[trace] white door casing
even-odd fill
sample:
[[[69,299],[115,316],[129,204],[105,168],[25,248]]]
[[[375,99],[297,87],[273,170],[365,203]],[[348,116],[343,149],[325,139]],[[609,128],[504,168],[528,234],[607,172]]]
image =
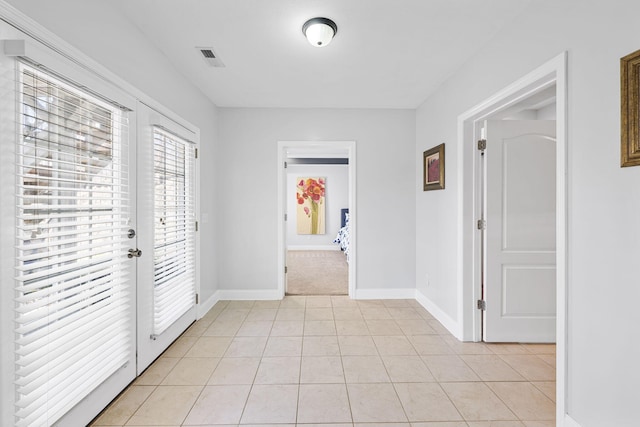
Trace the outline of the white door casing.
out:
[[[485,221],[484,297],[486,304],[483,325],[484,340],[490,342],[555,342],[556,335],[556,158],[555,121],[490,121],[485,124],[487,145],[484,155],[485,167]]]

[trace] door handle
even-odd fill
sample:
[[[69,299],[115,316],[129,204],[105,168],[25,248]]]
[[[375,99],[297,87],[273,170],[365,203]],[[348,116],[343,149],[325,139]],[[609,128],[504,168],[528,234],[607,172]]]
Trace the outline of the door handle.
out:
[[[136,248],[137,249],[129,249],[128,254],[128,258],[139,257],[142,255],[142,251]]]

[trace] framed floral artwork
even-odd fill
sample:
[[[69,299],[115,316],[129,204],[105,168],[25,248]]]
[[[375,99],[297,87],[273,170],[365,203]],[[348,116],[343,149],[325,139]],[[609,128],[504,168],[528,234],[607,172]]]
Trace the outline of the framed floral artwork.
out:
[[[640,61],[640,49],[622,58],[620,63],[621,83],[621,167],[640,165]]]
[[[297,221],[297,233],[305,235],[308,234],[314,235],[325,234],[325,191],[326,179],[322,177],[299,177],[296,181]]]
[[[423,152],[423,191],[436,190],[440,190],[445,188],[445,144],[444,143]]]

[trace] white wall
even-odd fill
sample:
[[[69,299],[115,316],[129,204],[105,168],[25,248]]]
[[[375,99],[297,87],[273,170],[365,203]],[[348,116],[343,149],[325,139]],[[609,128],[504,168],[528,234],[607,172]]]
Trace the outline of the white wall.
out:
[[[314,249],[321,250],[330,249],[339,250],[339,245],[333,242],[341,226],[341,220],[340,216],[342,208],[348,208],[349,198],[349,186],[348,165],[321,165],[299,164],[289,164],[287,168],[287,191],[285,195],[287,202],[287,212],[288,218],[286,230],[287,241],[286,239],[287,248],[291,250],[301,249],[310,250]],[[295,197],[298,177],[322,177],[326,179],[325,192],[325,234],[319,235],[297,235],[297,201]]]
[[[457,312],[456,273],[462,266],[457,264],[457,175],[456,164],[457,116],[562,52],[568,50],[568,142],[569,146],[568,173],[569,212],[568,273],[568,413],[582,427],[637,425],[640,341],[637,337],[637,327],[640,323],[638,260],[640,252],[640,224],[637,219],[640,211],[640,167],[620,169],[620,94],[619,58],[640,48],[637,31],[637,17],[640,13],[640,3],[632,0],[603,2],[574,0],[533,2],[519,17],[506,27],[475,57],[450,78],[418,109],[415,153],[416,189],[422,173],[419,153],[443,141],[447,143],[447,190],[434,192],[416,191],[416,271],[417,287],[439,308],[454,319],[459,317]]]
[[[357,289],[388,289],[411,288],[415,287],[414,238],[415,208],[413,155],[415,140],[415,112],[411,110],[308,109],[219,109],[220,143],[218,180],[226,185],[220,187],[219,246],[220,289],[241,290],[277,290],[277,220],[277,141],[356,141],[357,229]],[[254,207],[259,207],[261,214],[255,214]]]
[[[200,129],[201,133],[201,181],[203,185],[200,194],[201,224],[201,302],[212,296],[217,288],[216,253],[216,235],[214,226],[216,222],[214,165],[217,160],[216,152],[217,136],[217,108],[180,74],[159,50],[109,2],[90,0],[57,0],[53,2],[38,0],[8,0],[7,2],[36,21],[146,94]]]

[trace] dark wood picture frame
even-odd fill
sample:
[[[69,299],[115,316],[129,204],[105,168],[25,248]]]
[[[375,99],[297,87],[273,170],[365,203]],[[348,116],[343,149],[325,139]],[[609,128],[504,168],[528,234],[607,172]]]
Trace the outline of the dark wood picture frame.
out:
[[[620,59],[621,89],[621,166],[623,167],[640,165],[640,54],[640,50],[638,50]]]
[[[445,144],[444,143],[423,152],[423,191],[440,190],[445,188]]]

